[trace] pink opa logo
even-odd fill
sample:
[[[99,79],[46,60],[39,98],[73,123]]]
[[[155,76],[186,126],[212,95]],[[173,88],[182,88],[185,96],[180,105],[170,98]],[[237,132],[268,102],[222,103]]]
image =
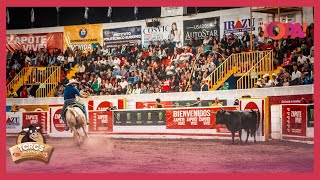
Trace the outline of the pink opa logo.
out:
[[[307,27],[307,23],[303,23],[302,27],[300,23],[281,23],[277,21],[276,21],[269,24],[265,24],[264,37],[269,37],[274,40],[279,40],[282,38],[286,38],[291,35],[291,39],[293,39],[297,37],[302,38],[306,37],[305,36],[306,31]],[[278,30],[278,35],[274,34],[274,28],[276,27],[280,30]]]

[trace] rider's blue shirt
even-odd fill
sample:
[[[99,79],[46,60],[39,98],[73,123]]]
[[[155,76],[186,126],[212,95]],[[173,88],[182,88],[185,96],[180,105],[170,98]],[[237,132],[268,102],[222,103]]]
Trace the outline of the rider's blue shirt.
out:
[[[69,85],[65,87],[64,92],[64,100],[68,99],[72,99],[76,98],[75,95],[81,96],[80,95],[80,93],[78,89],[71,85]]]

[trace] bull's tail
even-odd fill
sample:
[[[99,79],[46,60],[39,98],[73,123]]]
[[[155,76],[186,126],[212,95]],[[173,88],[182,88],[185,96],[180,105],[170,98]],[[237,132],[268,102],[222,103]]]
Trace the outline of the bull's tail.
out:
[[[256,111],[252,110],[252,112],[255,112],[257,116],[256,127],[255,131],[253,131],[252,130],[251,135],[252,138],[254,132],[255,134],[258,129],[260,124],[260,114],[259,110]]]

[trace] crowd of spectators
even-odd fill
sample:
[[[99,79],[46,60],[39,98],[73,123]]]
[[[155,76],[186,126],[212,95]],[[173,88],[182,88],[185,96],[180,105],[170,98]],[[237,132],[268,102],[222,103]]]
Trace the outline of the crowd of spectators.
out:
[[[61,66],[62,70],[62,79],[53,96],[62,96],[64,87],[69,82],[65,75],[73,68],[77,68],[78,73],[73,78],[81,82],[79,89],[93,95],[145,94],[146,93],[208,91],[208,87],[207,83],[208,77],[225,59],[233,53],[249,52],[250,36],[248,32],[243,32],[242,36],[232,34],[228,35],[223,35],[222,39],[212,36],[206,36],[202,41],[199,37],[191,38],[189,42],[183,45],[167,40],[152,42],[151,40],[146,48],[139,45],[131,46],[119,45],[115,48],[97,46],[86,54],[76,48],[74,50],[68,49],[64,52],[58,49],[54,49],[53,52],[48,52],[45,48],[38,52],[30,51],[24,54],[21,50],[17,50],[13,53],[7,52],[7,64],[6,68],[7,82],[8,84],[13,78],[23,67],[34,66]],[[257,36],[253,35],[253,50],[273,50],[275,62],[278,66],[282,66],[280,74],[266,75],[257,82],[257,87],[289,86],[313,83],[313,72],[314,54],[313,49],[314,35],[314,26],[312,23],[308,28],[307,33],[305,38],[298,38],[292,39],[289,37],[278,42],[264,37],[261,28]],[[224,90],[229,89],[223,85],[219,90]],[[192,73],[194,67],[194,73]]]

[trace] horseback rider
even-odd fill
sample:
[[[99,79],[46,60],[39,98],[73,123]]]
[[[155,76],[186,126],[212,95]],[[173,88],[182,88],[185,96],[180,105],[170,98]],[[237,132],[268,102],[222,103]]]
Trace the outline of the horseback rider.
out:
[[[68,125],[67,125],[66,121],[65,112],[64,114],[66,108],[71,104],[76,104],[80,106],[83,111],[85,115],[87,124],[89,124],[87,116],[87,114],[86,110],[85,105],[76,100],[76,95],[82,98],[87,98],[87,95],[81,94],[80,93],[78,89],[76,87],[77,83],[78,85],[79,83],[77,80],[73,79],[71,79],[67,85],[64,90],[64,104],[63,108],[61,112],[61,117],[63,121],[66,125],[66,129],[64,130],[68,131],[69,129]]]

